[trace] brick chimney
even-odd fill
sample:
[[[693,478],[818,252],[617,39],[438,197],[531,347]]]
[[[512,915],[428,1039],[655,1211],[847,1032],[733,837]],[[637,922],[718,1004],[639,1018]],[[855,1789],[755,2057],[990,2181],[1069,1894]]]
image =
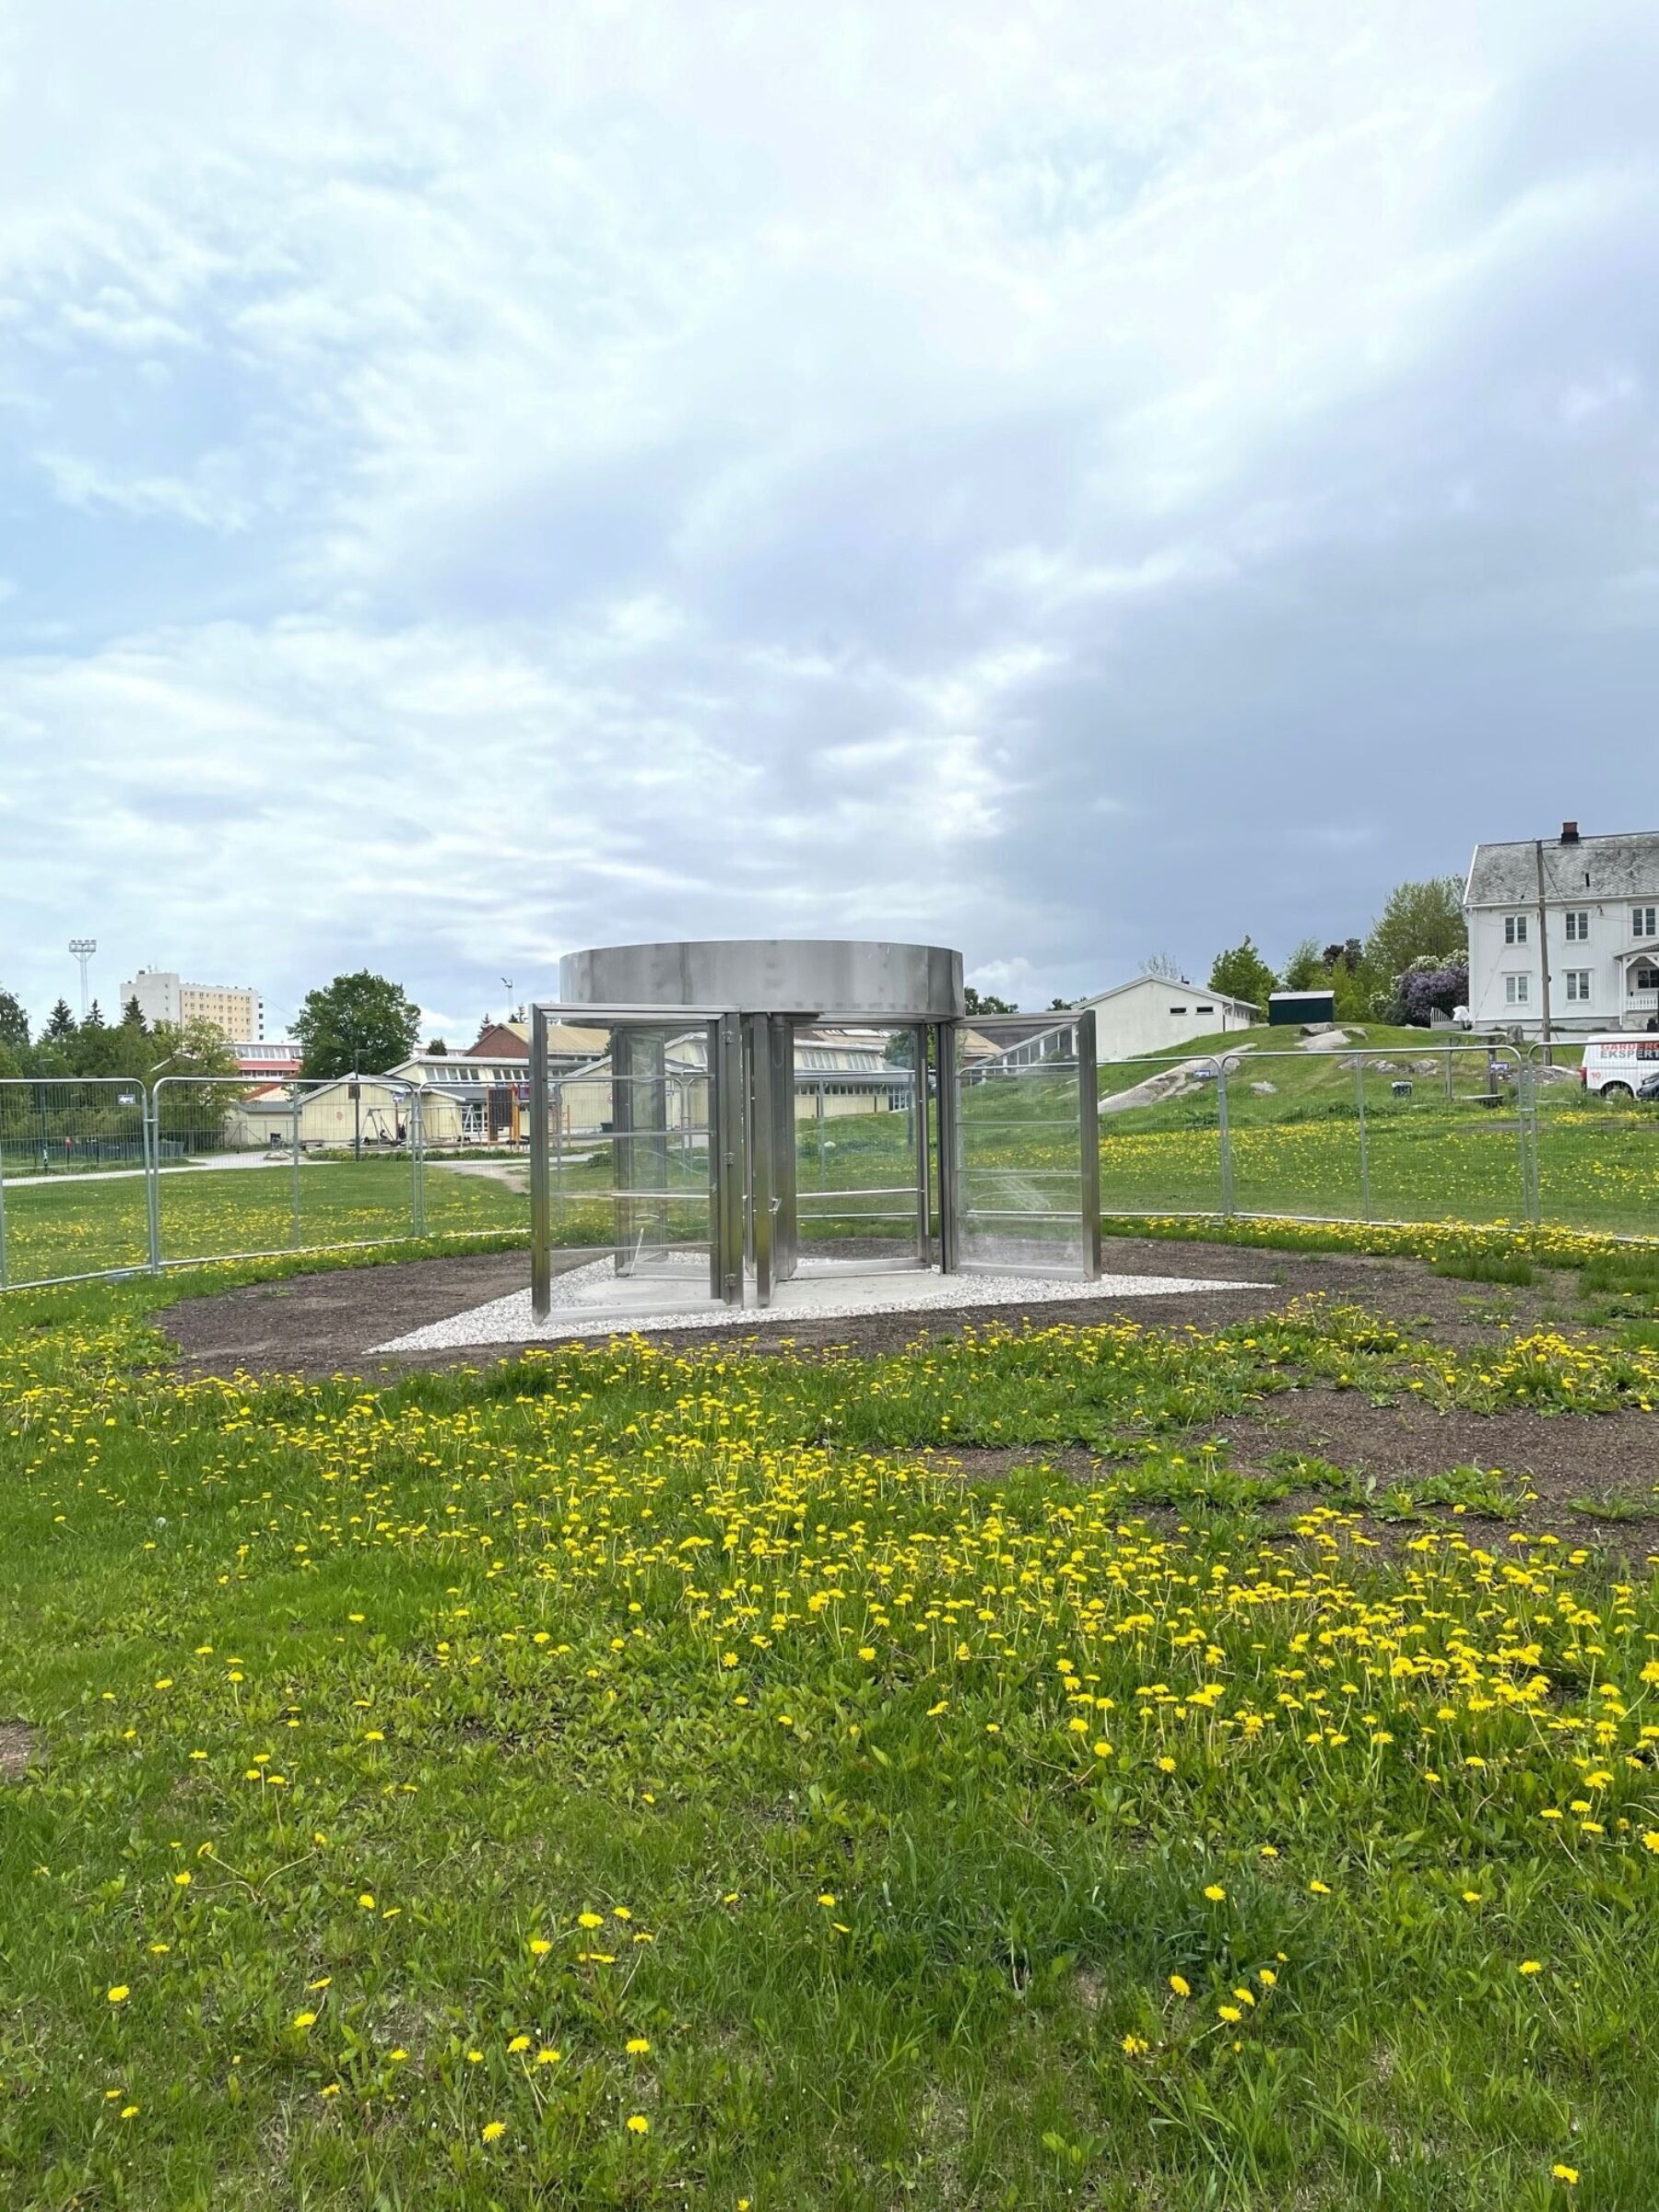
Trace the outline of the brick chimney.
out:
[[[1567,820],[1561,825],[1560,842],[1564,845],[1576,845],[1580,841],[1579,823],[1575,820]]]

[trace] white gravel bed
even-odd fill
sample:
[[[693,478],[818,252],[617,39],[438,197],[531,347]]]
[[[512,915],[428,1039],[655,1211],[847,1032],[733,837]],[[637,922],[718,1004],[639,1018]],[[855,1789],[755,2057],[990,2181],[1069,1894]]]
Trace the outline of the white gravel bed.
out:
[[[1094,1283],[1001,1274],[966,1274],[946,1277],[935,1272],[815,1276],[778,1286],[770,1308],[725,1308],[696,1298],[696,1280],[688,1275],[685,1302],[676,1305],[673,1281],[663,1281],[660,1304],[651,1304],[654,1292],[640,1280],[617,1277],[609,1259],[578,1267],[554,1278],[552,1312],[545,1322],[535,1320],[527,1287],[373,1347],[375,1352],[422,1351],[695,1328],[753,1328],[800,1320],[852,1320],[874,1314],[1006,1305],[1027,1307],[1085,1300],[1118,1301],[1147,1297],[1267,1288],[1263,1283],[1145,1275],[1105,1275]]]

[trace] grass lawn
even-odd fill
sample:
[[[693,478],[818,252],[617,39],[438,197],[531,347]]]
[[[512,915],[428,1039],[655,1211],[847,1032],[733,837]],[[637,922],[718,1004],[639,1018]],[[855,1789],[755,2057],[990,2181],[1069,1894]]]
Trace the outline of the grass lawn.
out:
[[[1051,1328],[865,1360],[583,1347],[370,1392],[343,1383],[183,1382],[147,1317],[183,1279],[16,1294],[0,1304],[0,2198],[8,2207],[726,2206],[935,2207],[1651,2206],[1658,2165],[1659,1586],[1600,1557],[1474,1521],[1380,1529],[1339,1467],[1246,1477],[1202,1440],[1227,1414],[1299,1385],[1576,1420],[1659,1403],[1659,1352],[1636,1336],[1432,1346],[1357,1311],[1312,1308],[1214,1334]],[[992,1478],[963,1482],[922,1453],[1012,1445]],[[1044,1465],[1079,1443],[1107,1455],[1089,1482]],[[1296,1489],[1293,1524],[1264,1514]]]
[[[296,1177],[288,1166],[164,1170],[159,1179],[161,1250],[168,1260],[327,1247],[409,1237],[413,1215],[412,1170],[406,1157],[305,1163]],[[145,1191],[141,1176],[64,1175],[35,1182],[8,1184],[5,1194],[7,1277],[15,1284],[102,1269],[144,1266],[147,1253]],[[500,1179],[429,1163],[424,1171],[428,1234],[436,1238],[467,1237],[501,1229],[528,1236],[528,1199]],[[300,1235],[294,1236],[293,1203],[296,1180],[300,1197]]]

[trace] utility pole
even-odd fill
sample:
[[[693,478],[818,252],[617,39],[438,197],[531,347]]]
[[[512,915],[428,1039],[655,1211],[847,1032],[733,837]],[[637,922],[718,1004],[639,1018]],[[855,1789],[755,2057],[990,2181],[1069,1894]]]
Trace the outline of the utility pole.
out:
[[[96,940],[88,937],[78,937],[68,942],[68,950],[79,962],[80,981],[80,1017],[84,1022],[89,1010],[88,989],[88,962],[97,948]]]
[[[1542,1038],[1545,1065],[1552,1065],[1550,979],[1545,878],[1541,839],[1535,841],[1535,850],[1537,898],[1537,915],[1541,972]]]

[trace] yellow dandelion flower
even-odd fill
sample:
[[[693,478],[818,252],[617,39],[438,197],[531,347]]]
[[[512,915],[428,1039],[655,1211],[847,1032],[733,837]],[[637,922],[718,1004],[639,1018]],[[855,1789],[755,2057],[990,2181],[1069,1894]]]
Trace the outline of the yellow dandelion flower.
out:
[[[644,2114],[634,2113],[628,2118],[626,2124],[628,2131],[637,2136],[644,2136],[650,2132],[650,2123]]]
[[[602,1915],[585,1911],[578,1915],[577,1924],[583,1929],[592,1930],[601,1927],[604,1924]]]
[[[1169,1986],[1175,1994],[1183,1999],[1189,1998],[1191,1994],[1191,1987],[1186,1979],[1179,1973],[1171,1973],[1169,1978]]]
[[[1560,2182],[1569,2187],[1576,2186],[1579,2179],[1579,2171],[1571,2166],[1558,2161],[1551,2168],[1552,2178]]]
[[[118,1984],[110,1987],[107,1993],[108,2001],[113,2005],[118,2005],[126,2001],[130,1994],[130,1987],[124,1984]]]
[[[506,2133],[506,2124],[500,2120],[493,2120],[482,2125],[481,2139],[487,2143],[492,2143],[500,2139]]]
[[[1218,1884],[1210,1884],[1206,1887],[1203,1893],[1206,1899],[1214,1902],[1224,1901],[1227,1893],[1224,1887]]]
[[[642,2054],[650,2051],[651,2045],[648,2040],[641,2035],[628,2040],[625,2048],[629,2054]]]
[[[521,2053],[530,2048],[531,2039],[527,2034],[520,2034],[513,2037],[509,2042],[507,2048],[510,2053]]]

